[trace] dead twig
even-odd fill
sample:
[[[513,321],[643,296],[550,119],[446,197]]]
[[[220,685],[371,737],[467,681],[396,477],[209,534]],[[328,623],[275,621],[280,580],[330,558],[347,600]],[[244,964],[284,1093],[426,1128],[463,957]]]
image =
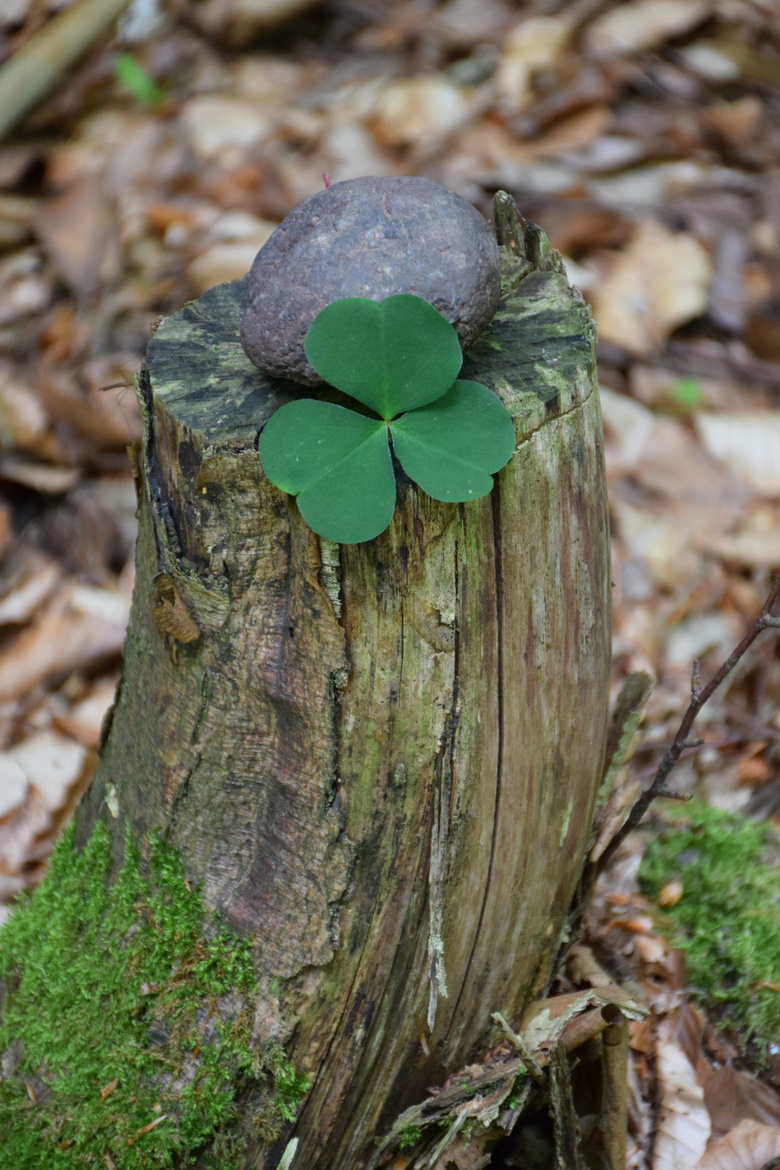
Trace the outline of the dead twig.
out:
[[[600,1126],[602,1133],[607,1161],[610,1170],[624,1170],[626,1164],[628,1063],[629,1047],[628,1022],[620,1009],[615,1005],[606,1005],[601,1011],[608,1025],[602,1035],[603,1095]]]
[[[653,356],[653,364],[663,369],[670,369],[684,376],[714,378],[729,376],[741,382],[758,387],[765,387],[776,394],[780,388],[780,368],[777,363],[762,360],[719,343],[711,343],[707,349],[694,343],[683,341],[670,341],[665,350]],[[599,364],[613,366],[619,369],[628,369],[635,359],[628,351],[617,345],[609,343],[600,343],[597,348],[597,357]]]
[[[780,628],[780,617],[773,616],[771,611],[780,596],[780,575],[774,581],[760,613],[750,629],[706,686],[701,686],[698,660],[693,664],[691,691],[691,699],[672,744],[663,757],[651,784],[636,801],[627,818],[599,859],[597,871],[602,873],[629,833],[640,823],[651,803],[659,796],[679,798],[679,794],[667,789],[666,780],[686,748],[699,746],[703,741],[689,738],[692,726],[700,711],[762,632],[770,628]]]
[[[48,22],[41,31],[0,67],[0,140],[42,98],[51,91],[60,79],[122,12],[130,0],[79,0],[74,4]]]
[[[513,1031],[500,1012],[494,1012],[491,1017],[502,1028],[510,1043],[518,1053],[529,1075],[541,1086],[545,1086],[545,1077],[537,1062],[534,1054],[527,1046],[522,1037]]]

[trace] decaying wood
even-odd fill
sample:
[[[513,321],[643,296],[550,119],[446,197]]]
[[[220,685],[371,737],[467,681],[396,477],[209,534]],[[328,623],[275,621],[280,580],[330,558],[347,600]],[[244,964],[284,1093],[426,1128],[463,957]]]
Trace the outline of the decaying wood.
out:
[[[470,1170],[475,1170],[483,1148],[489,1150],[512,1131],[525,1109],[533,1112],[551,1104],[551,1050],[558,1050],[558,1072],[568,1078],[561,1059],[576,1051],[578,1062],[583,1051],[605,1032],[618,1013],[625,1019],[638,1020],[648,1015],[648,1009],[632,1000],[625,990],[610,982],[597,989],[568,994],[532,1003],[521,1018],[518,1031],[511,1029],[499,1012],[493,1015],[517,1056],[503,1044],[485,1054],[483,1060],[455,1071],[441,1089],[429,1090],[425,1099],[403,1112],[381,1142],[367,1170],[388,1165],[397,1170],[430,1170],[436,1163],[430,1158],[441,1146],[440,1128],[451,1132],[454,1122],[464,1115],[472,1121]],[[410,1127],[419,1130],[422,1138],[402,1168],[397,1156],[389,1162],[390,1151],[397,1151],[400,1138]],[[565,1158],[568,1138],[564,1140],[560,1153]],[[602,1048],[596,1047],[598,1059]]]
[[[258,981],[256,1040],[277,1037],[313,1085],[298,1119],[272,1150],[255,1150],[253,1165],[275,1170],[289,1140],[298,1138],[295,1170],[362,1170],[401,1111],[491,1045],[494,1010],[511,1022],[547,985],[587,845],[603,760],[609,675],[610,599],[607,509],[591,318],[537,229],[505,255],[506,296],[493,323],[464,361],[464,377],[482,381],[498,392],[515,420],[518,448],[489,497],[465,506],[435,502],[401,477],[394,523],[372,543],[340,547],[318,540],[301,519],[294,502],[264,479],[256,453],[257,432],[275,408],[301,389],[260,376],[241,350],[237,329],[248,297],[244,281],[218,287],[159,325],[138,388],[145,419],[138,570],[122,683],[99,773],[80,815],[81,839],[104,811],[108,784],[119,825],[127,818],[143,846],[147,832],[164,827],[210,906],[253,944]]]
[[[586,1170],[582,1154],[578,1119],[574,1109],[571,1085],[571,1075],[563,1047],[560,1043],[553,1046],[550,1051],[550,1094],[555,1140],[555,1170]]]

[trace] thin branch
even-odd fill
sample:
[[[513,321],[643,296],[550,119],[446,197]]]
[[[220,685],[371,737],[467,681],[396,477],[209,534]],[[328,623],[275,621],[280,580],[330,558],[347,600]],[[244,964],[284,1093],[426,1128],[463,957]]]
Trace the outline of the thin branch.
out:
[[[493,1012],[491,1018],[499,1024],[511,1044],[519,1054],[528,1073],[541,1087],[546,1084],[543,1072],[539,1066],[533,1053],[526,1045],[524,1039],[513,1030],[500,1012]]]
[[[600,1124],[609,1170],[625,1170],[626,1161],[629,1036],[627,1020],[616,1004],[605,1005],[602,1011],[608,1026],[602,1035],[602,1057],[603,1085]]]
[[[79,0],[50,20],[39,32],[0,67],[0,140],[39,101],[50,92],[97,38],[103,34],[128,4],[129,0]]]
[[[607,847],[599,860],[598,871],[602,872],[630,832],[640,823],[651,803],[659,796],[678,795],[670,792],[666,787],[666,780],[686,748],[698,746],[702,741],[689,738],[692,726],[701,709],[739,662],[753,643],[765,629],[780,628],[780,617],[772,616],[771,611],[780,596],[780,575],[774,581],[760,613],[750,629],[706,686],[701,686],[698,661],[694,663],[692,675],[691,699],[672,744],[662,759],[651,784],[641,795],[632,808],[626,821]]]

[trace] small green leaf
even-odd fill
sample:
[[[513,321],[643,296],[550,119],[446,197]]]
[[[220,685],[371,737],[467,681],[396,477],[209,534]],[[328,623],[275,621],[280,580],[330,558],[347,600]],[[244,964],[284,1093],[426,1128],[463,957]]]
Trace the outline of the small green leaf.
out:
[[[386,421],[400,413],[434,401],[443,395],[456,377],[462,363],[462,355],[454,327],[427,302],[417,296],[397,295],[378,302],[365,298],[343,298],[330,304],[317,315],[307,334],[304,348],[309,362],[327,382],[373,409]]]
[[[512,419],[500,399],[485,386],[471,381],[459,380],[454,382],[445,395],[435,402],[408,413],[391,423],[394,451],[406,474],[435,499],[453,502],[468,501],[488,494],[493,486],[491,475],[506,464],[514,451],[515,435]]]
[[[674,403],[685,410],[693,412],[701,408],[705,403],[705,395],[698,380],[690,377],[684,377],[676,380],[670,387],[670,395]]]
[[[142,64],[132,54],[122,53],[114,59],[114,73],[121,86],[142,105],[148,109],[155,109],[162,105],[167,99],[167,92],[160,88]]]
[[[284,405],[272,415],[261,433],[258,450],[263,470],[270,481],[282,490],[298,497],[299,510],[311,529],[324,538],[341,543],[359,543],[376,537],[391,522],[395,504],[395,485],[386,424],[333,404],[311,400],[301,400]]]

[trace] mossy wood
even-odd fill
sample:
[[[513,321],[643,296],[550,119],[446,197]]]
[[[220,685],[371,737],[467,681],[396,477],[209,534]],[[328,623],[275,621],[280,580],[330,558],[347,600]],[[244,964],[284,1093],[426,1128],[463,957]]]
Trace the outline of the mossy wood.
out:
[[[504,229],[505,296],[491,326],[464,361],[463,374],[495,389],[515,420],[518,448],[489,497],[463,506],[437,502],[401,481],[393,525],[374,541],[354,546],[328,545],[307,529],[293,501],[266,481],[255,452],[258,430],[274,409],[301,389],[265,379],[245,358],[238,335],[247,295],[245,281],[219,286],[162,323],[151,342],[139,386],[146,433],[139,475],[140,521],[136,585],[121,688],[96,779],[79,813],[79,840],[102,818],[120,830],[129,821],[143,852],[149,831],[161,829],[224,922],[252,942],[258,987],[254,1033],[259,1044],[276,1038],[313,1085],[297,1120],[271,1149],[254,1149],[250,1165],[274,1170],[290,1137],[299,1138],[294,1169],[359,1170],[375,1163],[376,1145],[399,1113],[496,1040],[491,1011],[511,1020],[546,987],[588,840],[604,750],[610,629],[609,552],[602,437],[590,315],[539,232]]]

